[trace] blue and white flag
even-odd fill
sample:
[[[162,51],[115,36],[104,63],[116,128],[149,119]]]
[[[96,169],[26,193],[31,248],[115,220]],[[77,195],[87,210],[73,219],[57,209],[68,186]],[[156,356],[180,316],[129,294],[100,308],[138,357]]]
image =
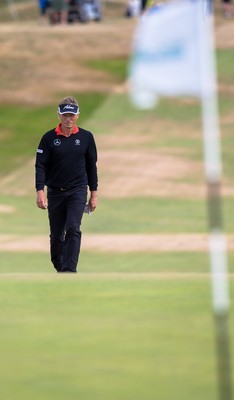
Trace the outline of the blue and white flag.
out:
[[[148,108],[153,107],[158,96],[178,96],[188,95],[201,97],[205,92],[209,90],[212,84],[210,72],[211,63],[210,28],[209,18],[204,14],[204,5],[203,1],[180,0],[182,1],[172,1],[159,7],[153,8],[146,12],[142,17],[137,28],[134,39],[133,48],[133,52],[130,64],[130,74],[129,79],[130,95],[134,103],[141,108]]]

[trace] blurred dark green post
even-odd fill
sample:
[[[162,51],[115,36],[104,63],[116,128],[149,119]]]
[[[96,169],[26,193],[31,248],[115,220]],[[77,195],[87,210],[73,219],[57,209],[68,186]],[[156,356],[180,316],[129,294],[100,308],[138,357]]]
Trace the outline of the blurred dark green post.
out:
[[[216,315],[215,318],[216,331],[217,353],[218,366],[219,388],[219,396],[220,400],[233,400],[232,394],[231,375],[231,369],[230,348],[229,327],[228,320],[228,316],[225,312],[225,314]]]
[[[229,321],[228,302],[228,298],[220,302],[216,298],[217,294],[214,286],[213,288],[214,304],[214,317],[216,342],[217,362],[217,368],[219,392],[219,400],[233,400],[232,394],[231,363],[231,355],[229,331]],[[215,183],[208,183],[208,209],[210,228],[211,232],[221,232],[223,224],[222,211],[222,205],[219,181]],[[219,277],[222,281],[224,278],[225,271],[219,273]],[[213,250],[225,253],[223,247]],[[213,260],[213,264],[220,261]],[[214,279],[212,284],[215,286]],[[223,263],[225,265],[225,259]]]

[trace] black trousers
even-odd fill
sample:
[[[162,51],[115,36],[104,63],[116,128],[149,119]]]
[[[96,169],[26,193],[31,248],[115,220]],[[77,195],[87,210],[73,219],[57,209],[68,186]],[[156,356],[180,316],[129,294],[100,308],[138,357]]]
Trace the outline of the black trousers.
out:
[[[87,199],[87,186],[83,184],[83,186],[70,189],[63,191],[56,189],[48,188],[47,194],[48,200],[48,213],[50,228],[50,248],[51,260],[57,272],[77,272],[77,266],[79,257],[81,242],[81,232],[80,228],[84,210]]]

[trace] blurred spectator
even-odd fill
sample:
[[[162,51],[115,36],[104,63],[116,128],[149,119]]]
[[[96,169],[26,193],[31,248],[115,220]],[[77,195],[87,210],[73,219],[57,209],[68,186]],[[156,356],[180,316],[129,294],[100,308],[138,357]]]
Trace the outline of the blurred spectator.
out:
[[[64,24],[78,22],[84,23],[90,21],[99,21],[102,19],[102,15],[101,4],[100,0],[38,0],[39,11],[40,15],[40,23],[60,24]],[[140,5],[141,0],[129,0],[132,1],[139,2]]]
[[[233,7],[232,0],[221,0],[222,2],[223,14],[225,18],[231,18],[232,16],[233,11]]]
[[[56,24],[60,23],[63,24],[67,24],[68,22],[68,16],[69,4],[69,0],[49,0],[51,1],[51,5],[50,20],[52,24]]]
[[[40,13],[40,22],[44,24],[44,23],[48,23],[48,12],[50,8],[50,1],[48,0],[38,0],[38,4]]]
[[[142,12],[146,9],[147,5],[147,0],[141,0],[141,8]]]
[[[92,21],[90,20],[99,21],[101,18],[101,10],[100,1],[98,0],[85,0],[83,5],[86,18],[87,21]]]
[[[69,4],[68,21],[69,23],[78,22],[85,23],[89,21],[99,21],[102,19],[101,4],[99,0],[69,0]]]
[[[129,0],[126,11],[126,16],[130,18],[132,17],[136,17],[140,15],[142,10],[142,5],[141,0]]]
[[[126,16],[129,17],[134,17],[139,16],[149,9],[149,8],[156,7],[160,6],[162,2],[157,0],[128,0],[128,3],[126,12]]]

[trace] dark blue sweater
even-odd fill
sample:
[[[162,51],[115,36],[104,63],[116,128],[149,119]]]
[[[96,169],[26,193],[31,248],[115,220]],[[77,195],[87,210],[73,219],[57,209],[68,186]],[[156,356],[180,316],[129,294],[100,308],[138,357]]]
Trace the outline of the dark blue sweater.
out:
[[[36,190],[44,189],[45,185],[51,188],[70,187],[74,187],[82,185],[88,185],[90,190],[93,191],[97,190],[98,183],[97,170],[97,153],[95,141],[92,133],[79,127],[78,132],[67,137],[56,134],[55,128],[45,133],[40,142],[37,152],[35,168],[36,166]]]

